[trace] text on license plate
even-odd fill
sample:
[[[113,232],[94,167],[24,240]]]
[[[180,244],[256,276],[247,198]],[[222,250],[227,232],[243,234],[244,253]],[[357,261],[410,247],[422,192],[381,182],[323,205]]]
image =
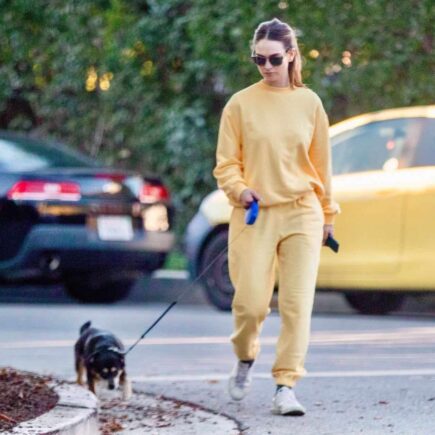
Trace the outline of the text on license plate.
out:
[[[116,241],[125,241],[132,240],[134,235],[133,231],[132,220],[130,216],[98,216],[97,219],[97,229],[98,235],[101,240]]]

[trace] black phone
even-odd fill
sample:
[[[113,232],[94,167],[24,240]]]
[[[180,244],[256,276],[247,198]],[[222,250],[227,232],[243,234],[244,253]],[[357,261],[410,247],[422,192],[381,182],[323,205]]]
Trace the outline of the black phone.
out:
[[[338,253],[339,249],[339,244],[329,233],[328,236],[325,242],[325,246],[327,246],[331,249],[336,253]]]

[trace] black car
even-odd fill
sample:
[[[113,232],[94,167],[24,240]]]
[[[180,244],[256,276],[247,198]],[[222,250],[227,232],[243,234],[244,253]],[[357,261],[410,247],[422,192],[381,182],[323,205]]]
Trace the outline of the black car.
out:
[[[68,292],[77,299],[87,302],[108,302],[120,299],[126,296],[139,273],[149,273],[161,267],[174,243],[172,228],[173,213],[168,191],[159,179],[143,177],[135,173],[106,167],[61,145],[46,142],[7,132],[0,132],[0,280],[5,281],[52,281],[63,282]]]

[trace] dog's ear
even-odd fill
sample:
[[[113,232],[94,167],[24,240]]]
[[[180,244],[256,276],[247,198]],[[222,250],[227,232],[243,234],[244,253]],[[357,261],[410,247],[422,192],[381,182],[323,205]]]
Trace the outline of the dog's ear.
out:
[[[91,324],[91,321],[88,321],[82,325],[80,329],[80,335],[82,335],[86,330],[90,328]]]

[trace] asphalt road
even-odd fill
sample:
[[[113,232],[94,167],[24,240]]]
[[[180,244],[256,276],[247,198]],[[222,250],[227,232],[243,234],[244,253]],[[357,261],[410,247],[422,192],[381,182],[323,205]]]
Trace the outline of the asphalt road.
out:
[[[240,421],[247,434],[314,434],[318,435],[367,434],[406,434],[435,435],[435,313],[432,298],[409,302],[398,314],[382,317],[357,315],[349,309],[338,295],[317,294],[312,326],[311,345],[306,365],[309,375],[297,385],[297,394],[309,411],[304,418],[277,417],[269,413],[274,386],[269,373],[274,357],[274,346],[279,329],[279,316],[274,310],[266,321],[262,334],[262,351],[256,364],[253,388],[250,395],[241,403],[230,401],[226,393],[226,377],[235,360],[228,339],[232,324],[231,314],[219,312],[206,304],[200,289],[192,290],[127,358],[128,371],[136,389],[160,394],[197,403],[203,406],[232,416]],[[97,326],[113,330],[127,345],[134,341],[186,284],[183,280],[144,280],[136,287],[128,300],[112,305],[81,305],[68,298],[59,287],[2,288],[0,299],[0,331],[1,365],[56,375],[70,379],[74,378],[72,348],[81,324],[90,319]]]

